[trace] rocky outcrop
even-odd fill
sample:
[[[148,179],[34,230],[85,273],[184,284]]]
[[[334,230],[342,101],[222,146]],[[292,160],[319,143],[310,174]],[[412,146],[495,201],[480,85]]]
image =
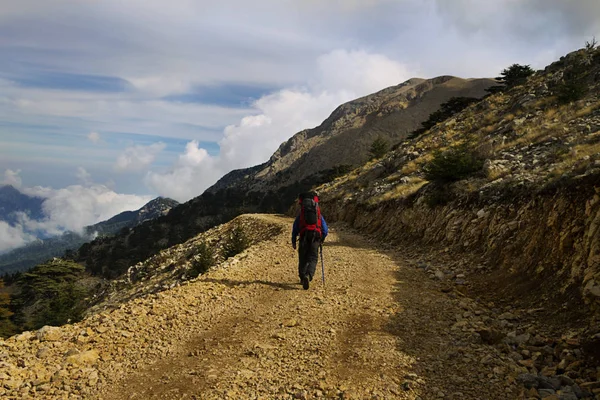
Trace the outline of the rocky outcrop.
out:
[[[572,53],[529,79],[526,84],[487,98],[434,127],[414,140],[405,142],[381,160],[367,164],[350,174],[320,188],[330,218],[349,222],[355,227],[372,233],[388,241],[399,242],[406,240],[428,245],[438,245],[467,256],[474,255],[497,271],[492,278],[510,287],[518,286],[522,292],[537,292],[576,303],[580,298],[593,312],[588,315],[600,315],[600,241],[599,237],[600,209],[600,50],[587,49]],[[456,163],[475,157],[482,160],[483,169],[472,171],[470,176],[452,176],[452,169],[458,165],[445,164],[450,171],[440,181],[428,174],[428,167],[436,154],[440,160],[448,149],[470,155]],[[578,98],[569,103],[559,99],[564,87],[579,87]],[[500,288],[500,293],[508,293],[510,288]]]
[[[317,173],[342,165],[361,165],[369,158],[369,148],[374,139],[381,136],[391,145],[398,143],[414,130],[445,102],[454,97],[483,97],[487,88],[496,83],[490,79],[465,79],[449,76],[441,76],[430,80],[414,78],[403,83],[341,105],[318,127],[299,132],[281,145],[268,162],[262,165],[228,174],[207,191],[212,192],[228,187],[242,187],[249,191],[275,191],[306,179]]]

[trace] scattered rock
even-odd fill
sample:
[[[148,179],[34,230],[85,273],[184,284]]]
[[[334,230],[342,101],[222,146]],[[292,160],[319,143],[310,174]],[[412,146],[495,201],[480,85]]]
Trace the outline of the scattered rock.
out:
[[[40,342],[53,341],[60,341],[62,338],[62,333],[61,328],[57,327],[49,326],[44,326],[36,332],[36,337]]]

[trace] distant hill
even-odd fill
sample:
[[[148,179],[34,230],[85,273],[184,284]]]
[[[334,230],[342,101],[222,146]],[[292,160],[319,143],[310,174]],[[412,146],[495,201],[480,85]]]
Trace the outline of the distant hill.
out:
[[[169,198],[158,197],[135,211],[125,211],[107,220],[84,228],[83,234],[66,231],[63,235],[46,239],[39,239],[25,246],[11,251],[0,256],[0,273],[11,273],[26,270],[53,257],[63,256],[67,250],[75,250],[85,243],[90,241],[99,236],[104,237],[116,234],[125,229],[129,229],[146,221],[152,220],[167,214],[173,208],[180,204],[176,201]]]
[[[0,221],[4,221],[14,225],[18,220],[18,213],[25,213],[32,219],[38,219],[43,218],[43,213],[42,204],[45,199],[38,197],[30,196],[22,193],[11,185],[0,186]]]

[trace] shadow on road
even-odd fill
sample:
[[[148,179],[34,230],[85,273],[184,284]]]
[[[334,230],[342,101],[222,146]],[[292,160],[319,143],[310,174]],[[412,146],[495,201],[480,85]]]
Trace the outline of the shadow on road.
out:
[[[246,285],[257,284],[269,286],[282,289],[283,290],[301,290],[299,284],[284,283],[278,282],[273,282],[261,280],[245,281],[234,280],[226,279],[217,279],[209,278],[204,280],[206,282],[216,283],[224,285],[232,288],[237,286]]]

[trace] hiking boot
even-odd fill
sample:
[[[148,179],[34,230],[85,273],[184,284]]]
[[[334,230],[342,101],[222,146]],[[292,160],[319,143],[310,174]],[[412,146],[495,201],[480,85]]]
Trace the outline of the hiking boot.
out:
[[[309,289],[309,278],[308,276],[304,276],[302,279],[302,283],[304,291]]]

